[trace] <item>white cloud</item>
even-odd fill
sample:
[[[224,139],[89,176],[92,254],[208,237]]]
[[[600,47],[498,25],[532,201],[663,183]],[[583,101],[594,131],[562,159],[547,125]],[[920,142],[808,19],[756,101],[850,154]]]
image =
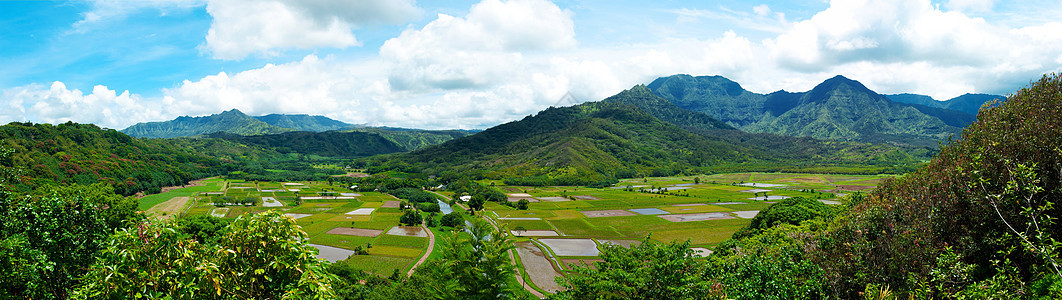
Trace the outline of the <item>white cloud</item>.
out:
[[[473,6],[466,17],[456,17],[440,14],[437,19],[419,29],[408,29],[398,37],[388,40],[380,49],[380,56],[394,63],[390,76],[391,86],[399,90],[416,90],[481,88],[496,84],[501,80],[525,71],[526,56],[548,51],[571,49],[576,45],[573,22],[569,12],[562,10],[554,4],[543,0],[513,0],[507,1],[485,0]]]
[[[769,15],[771,11],[767,4],[762,4],[757,6],[756,5],[753,9],[753,10],[757,15],[761,16],[765,16]]]
[[[207,5],[207,11],[214,19],[202,47],[218,59],[240,59],[253,54],[273,56],[286,49],[309,49],[325,47],[342,48],[361,45],[352,31],[359,26],[375,23],[395,23],[407,20],[421,13],[412,0],[331,1],[325,0],[302,1],[286,0],[211,0]]]
[[[101,85],[95,86],[89,95],[77,89],[70,90],[61,82],[57,81],[48,86],[35,84],[7,89],[2,93],[7,105],[0,117],[7,122],[14,121],[30,121],[55,124],[71,121],[83,123],[92,123],[105,127],[121,129],[138,121],[156,119],[161,116],[157,110],[147,107],[141,97],[126,91],[120,94]]]
[[[1012,88],[1013,78],[1026,80],[1051,69],[1045,64],[1062,50],[1062,31],[1054,30],[1058,23],[1032,27],[1013,29],[987,23],[984,19],[972,17],[958,11],[942,11],[926,0],[863,0],[859,1],[832,1],[830,7],[805,21],[794,23],[791,29],[775,38],[764,41],[764,45],[770,52],[770,57],[782,69],[771,72],[784,75],[788,71],[806,74],[836,73],[850,75],[842,72],[865,73],[871,78],[883,78],[876,73],[884,73],[892,79],[881,82],[866,78],[869,87],[878,83],[890,92],[904,91],[929,94],[938,98],[949,98],[965,92],[981,92]]]
[[[995,0],[947,0],[946,7],[952,10],[964,11],[979,12],[987,12],[991,10],[995,4]]]

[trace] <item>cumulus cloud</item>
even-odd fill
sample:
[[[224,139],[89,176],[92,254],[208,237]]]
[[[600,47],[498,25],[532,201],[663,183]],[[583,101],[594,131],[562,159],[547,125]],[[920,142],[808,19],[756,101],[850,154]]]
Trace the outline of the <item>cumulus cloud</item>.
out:
[[[380,55],[394,64],[390,77],[391,86],[399,90],[423,90],[440,89],[445,90],[484,87],[496,84],[499,80],[523,71],[526,55],[545,51],[570,49],[576,45],[573,22],[569,12],[562,10],[554,4],[543,0],[513,0],[507,1],[485,0],[473,6],[466,17],[457,17],[441,14],[436,19],[420,29],[408,29],[398,37],[389,40],[380,48]]]
[[[28,121],[57,124],[72,121],[83,123],[92,123],[105,127],[121,129],[138,121],[156,119],[162,115],[157,110],[146,106],[140,96],[124,91],[120,94],[101,85],[95,86],[90,94],[85,94],[77,89],[69,90],[64,83],[57,81],[48,86],[36,84],[6,89],[2,94],[7,106],[0,115],[0,119],[11,121]]]
[[[273,56],[286,49],[308,49],[325,47],[342,48],[361,45],[352,31],[359,26],[376,23],[395,23],[405,21],[421,13],[412,0],[331,1],[327,0],[297,1],[293,0],[211,0],[207,5],[207,12],[214,18],[202,47],[218,59],[240,59],[253,54]]]
[[[993,90],[1001,88],[1000,79],[1017,77],[1026,80],[1046,71],[1043,62],[1051,61],[1062,48],[1062,32],[1049,30],[1057,23],[1025,28],[1011,29],[987,23],[984,19],[971,17],[959,11],[943,11],[926,0],[862,0],[858,1],[832,1],[829,8],[814,15],[811,19],[793,24],[789,31],[763,43],[769,49],[771,59],[784,70],[813,74],[847,72],[870,73],[871,85],[877,84],[887,89],[926,93],[936,97],[954,96],[961,90]],[[952,78],[953,82],[939,82],[944,78]],[[888,80],[874,73],[885,73]]]

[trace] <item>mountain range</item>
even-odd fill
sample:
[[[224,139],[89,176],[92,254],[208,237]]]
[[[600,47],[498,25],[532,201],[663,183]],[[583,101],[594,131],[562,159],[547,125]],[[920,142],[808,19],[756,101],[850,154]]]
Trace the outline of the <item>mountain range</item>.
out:
[[[706,114],[683,109],[655,94],[647,86],[639,85],[603,100],[566,107],[553,107],[519,120],[496,126],[475,134],[410,152],[369,158],[363,160],[376,171],[416,169],[426,173],[439,175],[458,174],[487,178],[504,179],[506,183],[518,185],[601,185],[617,178],[723,172],[741,170],[866,173],[903,172],[932,153],[930,149],[843,141],[826,141],[803,137],[792,137],[766,133],[749,133],[738,130]]]
[[[321,116],[272,114],[264,116],[255,117],[249,116],[238,110],[233,109],[222,113],[206,116],[196,117],[182,116],[170,121],[159,122],[139,123],[120,131],[134,137],[155,138],[171,138],[197,136],[219,132],[241,135],[251,135],[274,134],[296,131],[308,131],[321,132],[331,130],[336,130],[353,127],[353,125],[331,119]]]
[[[828,79],[807,92],[778,91],[768,94],[760,94],[747,91],[737,83],[721,76],[706,76],[675,75],[657,79],[647,86],[653,92],[683,109],[705,113],[745,132],[764,132],[792,136],[868,142],[888,142],[920,146],[936,146],[940,141],[957,134],[976,119],[976,108],[986,102],[1005,97],[990,95],[964,95],[948,101],[936,101],[927,96],[904,94],[887,96],[876,93],[857,81],[840,76]]]

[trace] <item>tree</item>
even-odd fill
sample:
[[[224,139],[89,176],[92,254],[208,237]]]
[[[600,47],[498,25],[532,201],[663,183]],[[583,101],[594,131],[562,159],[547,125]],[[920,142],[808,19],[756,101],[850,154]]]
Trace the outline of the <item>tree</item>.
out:
[[[529,200],[525,199],[520,199],[517,203],[517,207],[515,207],[519,210],[527,210],[529,206]]]
[[[785,199],[780,202],[773,204],[756,215],[749,226],[740,230],[735,234],[734,238],[740,238],[756,234],[760,231],[782,224],[786,224],[797,225],[804,221],[819,218],[829,218],[833,216],[835,212],[830,206],[816,200],[799,197]]]
[[[566,289],[556,295],[555,299],[703,299],[722,298],[722,294],[713,288],[711,282],[705,278],[705,265],[694,260],[693,250],[689,248],[689,242],[681,243],[658,244],[647,238],[640,244],[629,248],[611,244],[605,244],[600,256],[603,261],[595,263],[593,268],[574,264],[568,277],[558,277],[556,281]]]
[[[208,214],[206,215],[197,215],[175,220],[174,227],[180,232],[188,235],[199,243],[206,244],[215,244],[222,239],[229,229],[230,220],[216,217]]]
[[[77,284],[87,268],[96,260],[97,253],[102,249],[109,233],[113,231],[102,212],[97,206],[79,195],[61,197],[55,194],[37,199],[15,196],[0,190],[0,294],[15,298],[67,298],[70,290]]]
[[[517,226],[515,227],[514,227],[513,231],[517,233],[518,236],[522,236],[522,233],[524,233],[528,230],[522,226]]]
[[[453,227],[458,227],[464,225],[464,221],[463,214],[456,211],[445,215],[440,219],[440,223],[442,226]]]
[[[483,209],[484,202],[486,201],[484,194],[476,194],[471,197],[471,198],[468,204],[469,204],[470,209],[474,211]]]
[[[404,213],[400,218],[400,223],[409,226],[414,226],[421,225],[423,221],[423,217],[419,213],[414,210],[409,210]]]
[[[418,268],[418,273],[423,271],[432,283],[426,287],[428,298],[437,299],[505,299],[514,298],[520,290],[519,286],[509,284],[514,272],[514,267],[509,259],[508,252],[513,246],[507,235],[498,231],[482,220],[474,220],[465,233],[456,231],[443,238],[447,240],[440,249],[443,259],[422,268]]]
[[[239,216],[229,227],[228,231],[216,245],[201,244],[175,229],[172,223],[141,224],[137,228],[125,229],[114,234],[96,262],[82,280],[84,284],[76,290],[72,298],[79,299],[119,298],[126,299],[149,299],[162,298],[185,299],[227,299],[234,298],[281,299],[328,299],[336,297],[330,285],[335,278],[325,270],[326,262],[316,258],[317,250],[307,244],[307,236],[292,218],[272,210],[262,213]]]
[[[436,212],[430,212],[428,216],[426,222],[426,226],[429,227],[435,227],[439,225],[439,221],[437,219],[438,213]]]

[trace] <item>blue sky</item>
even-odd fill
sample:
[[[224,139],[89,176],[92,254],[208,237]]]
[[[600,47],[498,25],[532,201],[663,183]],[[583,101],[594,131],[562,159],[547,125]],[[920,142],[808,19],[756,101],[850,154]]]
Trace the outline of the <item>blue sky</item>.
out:
[[[500,0],[462,1],[367,0],[359,1],[232,0],[152,1],[0,2],[0,118],[0,122],[25,121],[55,123],[73,121],[120,129],[139,122],[168,120],[181,115],[207,115],[234,108],[253,115],[299,113],[323,115],[350,123],[421,128],[484,128],[520,118],[553,105],[569,91],[581,101],[598,100],[654,78],[678,73],[727,76],[754,92],[804,91],[837,73],[859,81],[881,93],[921,93],[943,100],[966,93],[1010,93],[1045,73],[1062,71],[1062,10],[1059,1],[927,0],[773,1],[589,1]]]

